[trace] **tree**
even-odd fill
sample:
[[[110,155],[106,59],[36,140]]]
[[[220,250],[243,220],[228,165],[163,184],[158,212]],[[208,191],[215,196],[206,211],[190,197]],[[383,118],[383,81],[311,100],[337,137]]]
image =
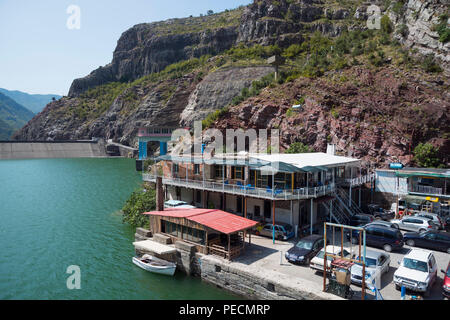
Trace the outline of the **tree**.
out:
[[[156,194],[155,190],[151,189],[147,190],[143,189],[138,190],[133,192],[130,197],[126,202],[122,209],[123,215],[123,222],[129,224],[134,227],[143,227],[147,226],[149,222],[148,217],[144,216],[142,213],[151,211],[156,209]]]
[[[305,145],[301,142],[296,142],[292,144],[291,144],[289,148],[285,153],[290,154],[306,153],[310,153],[314,150],[310,147],[306,145]]]
[[[442,162],[439,158],[438,153],[438,149],[431,144],[429,143],[420,143],[414,150],[414,159],[418,166],[428,168],[434,168],[438,167],[442,165]]]

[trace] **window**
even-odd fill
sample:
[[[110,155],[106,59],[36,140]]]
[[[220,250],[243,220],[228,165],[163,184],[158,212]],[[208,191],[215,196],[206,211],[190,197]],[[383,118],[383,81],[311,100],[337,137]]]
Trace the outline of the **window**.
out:
[[[234,179],[239,180],[243,180],[244,178],[244,167],[232,167],[233,180]]]
[[[179,165],[174,163],[173,166],[173,171],[174,173],[178,173],[179,171]]]
[[[202,201],[201,191],[199,190],[197,190],[196,195],[196,201],[197,203],[201,203]]]
[[[194,167],[194,174],[196,174],[196,175],[200,174],[200,166],[199,164],[195,164]]]
[[[436,234],[432,233],[428,234],[425,236],[425,239],[430,240],[436,240],[437,237]]]
[[[384,233],[382,229],[376,229],[378,228],[374,229],[373,228],[372,235],[380,237],[384,237]]]
[[[220,166],[216,165],[215,168],[215,177],[218,178],[222,179],[223,177],[223,166]]]

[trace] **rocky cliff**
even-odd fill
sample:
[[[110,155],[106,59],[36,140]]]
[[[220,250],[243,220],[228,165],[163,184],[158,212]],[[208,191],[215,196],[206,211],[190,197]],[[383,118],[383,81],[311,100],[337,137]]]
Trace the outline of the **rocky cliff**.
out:
[[[381,164],[400,161],[406,165],[412,164],[412,149],[420,142],[429,142],[438,148],[444,163],[448,163],[450,154],[449,125],[450,103],[449,84],[445,83],[438,77],[419,72],[412,73],[387,66],[374,71],[357,65],[342,72],[329,72],[323,77],[315,79],[301,78],[276,88],[268,88],[259,95],[232,108],[214,123],[214,127],[224,131],[228,128],[279,129],[281,134],[281,149],[286,150],[293,142],[300,142],[312,147],[315,151],[326,152],[327,143],[336,144],[338,153]],[[301,109],[295,112],[291,107],[300,99],[304,101]]]
[[[284,129],[283,147],[299,139],[321,151],[330,140],[352,155],[382,162],[390,161],[396,157],[406,161],[417,143],[430,141],[444,151],[448,143],[448,129],[444,128],[448,103],[449,43],[435,29],[448,11],[448,1],[434,0],[363,1],[359,0],[336,1],[330,0],[256,0],[250,5],[218,14],[137,25],[123,33],[118,42],[111,63],[94,71],[87,77],[73,81],[68,97],[52,103],[15,135],[15,139],[31,140],[84,139],[100,137],[135,146],[137,127],[155,125],[187,125],[229,105],[245,101],[232,109],[214,124],[220,126],[280,127]],[[294,102],[288,89],[293,84],[309,87],[304,111],[298,119],[285,109]],[[367,31],[368,6],[375,3],[389,19],[382,30]],[[273,72],[266,62],[272,54],[281,54],[288,60],[282,68],[280,81],[256,81]],[[342,80],[343,84],[329,83],[330,77],[338,79],[349,77],[358,82],[358,77],[368,80],[357,85]],[[260,98],[260,90],[268,86],[274,96]],[[292,121],[297,121],[308,120],[293,131]],[[401,134],[394,132],[392,128],[401,128]],[[329,104],[333,113],[325,108]]]

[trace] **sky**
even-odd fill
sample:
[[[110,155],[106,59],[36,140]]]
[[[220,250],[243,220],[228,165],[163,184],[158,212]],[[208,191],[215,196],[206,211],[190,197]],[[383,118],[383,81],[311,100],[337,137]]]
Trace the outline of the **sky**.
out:
[[[73,80],[87,75],[92,71],[111,62],[117,41],[123,32],[136,24],[205,14],[209,9],[218,12],[249,4],[253,0],[94,0],[41,0],[37,1],[27,0],[0,0],[0,87],[10,90],[17,90],[33,94],[53,94],[66,95]],[[80,11],[72,10],[71,6],[76,6]]]

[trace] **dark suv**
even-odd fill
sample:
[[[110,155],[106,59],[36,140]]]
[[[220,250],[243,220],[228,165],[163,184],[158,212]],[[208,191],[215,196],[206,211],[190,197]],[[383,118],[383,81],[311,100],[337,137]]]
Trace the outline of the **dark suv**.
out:
[[[375,219],[381,219],[387,221],[388,221],[395,218],[395,213],[391,211],[383,209],[382,207],[376,204],[370,204],[367,206],[367,210],[369,214],[375,217]]]
[[[366,234],[366,245],[372,247],[376,247],[381,248],[388,252],[395,250],[399,250],[403,248],[404,242],[402,233],[398,230],[393,228],[389,228],[378,226],[370,225],[364,227]],[[354,230],[352,234],[352,244],[359,244],[359,235],[360,231]],[[362,240],[363,242],[363,235]]]
[[[350,219],[350,226],[361,226],[366,225],[374,221],[374,217],[370,215],[364,214],[361,214],[357,215],[353,215]]]

